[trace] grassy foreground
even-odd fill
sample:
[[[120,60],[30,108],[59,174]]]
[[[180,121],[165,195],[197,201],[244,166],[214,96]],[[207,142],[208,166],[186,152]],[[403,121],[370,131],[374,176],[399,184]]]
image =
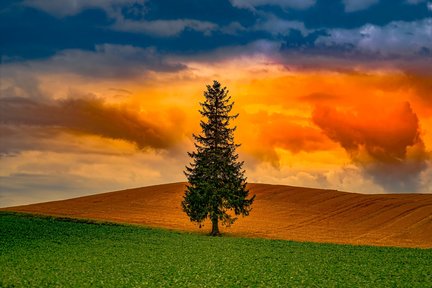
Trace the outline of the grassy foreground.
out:
[[[217,238],[194,234],[180,233],[163,230],[121,225],[73,221],[0,212],[0,287],[143,287],[147,286],[230,287],[258,286],[267,287],[306,287],[394,287],[398,286],[417,287],[432,287],[432,250],[370,247],[324,244],[300,243],[286,241],[221,237]]]

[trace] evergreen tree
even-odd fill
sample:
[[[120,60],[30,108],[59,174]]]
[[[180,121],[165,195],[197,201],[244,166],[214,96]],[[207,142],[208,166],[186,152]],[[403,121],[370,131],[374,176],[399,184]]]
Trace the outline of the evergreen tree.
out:
[[[212,223],[211,236],[220,235],[218,223],[228,226],[234,223],[236,219],[235,215],[248,216],[255,196],[247,199],[249,192],[246,188],[246,179],[242,168],[243,162],[237,162],[238,156],[235,149],[241,145],[234,143],[233,133],[237,127],[230,127],[230,120],[236,119],[238,115],[229,115],[234,104],[225,87],[223,89],[218,81],[214,81],[213,86],[207,85],[207,91],[204,92],[205,100],[201,105],[200,112],[204,119],[199,122],[203,132],[198,135],[193,135],[196,151],[188,153],[192,161],[185,171],[189,184],[187,186],[182,204],[183,209],[191,220],[200,224],[208,217]]]

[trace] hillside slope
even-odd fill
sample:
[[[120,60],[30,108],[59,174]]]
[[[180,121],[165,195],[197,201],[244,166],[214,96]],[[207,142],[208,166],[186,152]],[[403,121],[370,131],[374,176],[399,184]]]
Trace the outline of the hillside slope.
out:
[[[317,189],[265,184],[249,184],[251,194],[257,194],[250,217],[240,218],[231,228],[223,228],[222,231],[230,235],[284,239],[299,241],[328,242],[337,243],[432,248],[432,195],[418,194],[405,194],[369,195]],[[174,183],[106,193],[59,201],[6,208],[0,209],[13,211],[113,221],[184,230],[198,231],[197,226],[190,222],[187,217],[181,210],[180,204],[186,183]],[[201,231],[206,232],[211,227],[207,223]]]

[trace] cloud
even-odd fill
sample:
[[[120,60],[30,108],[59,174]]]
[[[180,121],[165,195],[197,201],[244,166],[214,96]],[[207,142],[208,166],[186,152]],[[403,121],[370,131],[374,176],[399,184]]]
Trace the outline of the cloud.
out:
[[[333,102],[338,100],[340,98],[337,96],[332,94],[320,93],[313,93],[311,94],[303,95],[297,98],[301,101],[304,101],[312,103],[316,103]]]
[[[406,56],[426,56],[431,57],[432,49],[432,18],[425,19],[411,22],[395,21],[381,27],[376,25],[368,24],[356,29],[327,29],[327,35],[320,36],[315,42],[315,45],[322,48],[333,49],[338,52],[348,51],[376,57],[387,57],[394,58]]]
[[[282,149],[295,153],[321,151],[330,149],[334,147],[333,143],[317,128],[309,123],[308,119],[298,116],[279,113],[274,113],[270,114],[265,112],[257,112],[259,113],[242,114],[242,120],[249,127],[253,127],[253,131],[241,136],[248,145],[242,149],[262,160],[270,162],[275,167],[279,166],[280,158],[275,150]]]
[[[295,165],[277,168],[264,163],[252,166],[246,161],[246,170],[247,176],[250,182],[279,184],[306,187],[312,187],[322,189],[335,189],[342,191],[370,194],[377,193],[385,193],[383,188],[363,176],[361,169],[352,165],[341,167],[333,167],[315,171],[300,169],[296,168]]]
[[[184,181],[184,176],[181,168],[187,160],[187,155],[174,157],[163,151],[148,151],[143,154],[140,150],[130,154],[105,155],[88,153],[81,153],[81,151],[40,151],[32,149],[27,151],[23,151],[13,156],[2,157],[0,168],[0,207],[72,198],[91,194],[164,183]],[[83,146],[89,143],[84,141]]]
[[[23,151],[47,151],[59,153],[75,153],[84,154],[103,155],[108,156],[112,155],[125,156],[137,152],[137,148],[135,143],[120,139],[113,139],[91,134],[85,134],[65,129],[64,127],[56,126],[14,125],[6,124],[0,124],[0,134],[2,138],[0,142],[0,157],[16,156]]]
[[[306,29],[304,23],[299,21],[284,20],[273,15],[268,15],[265,20],[261,20],[256,23],[252,29],[258,31],[263,31],[268,32],[274,35],[282,35],[286,36],[294,30],[299,31],[303,34],[308,34],[308,29]]]
[[[386,82],[382,88],[392,87],[394,89],[406,90],[409,93],[415,92],[414,93],[422,102],[422,108],[431,109],[432,107],[432,93],[431,95],[432,87],[432,71],[427,71],[427,73],[406,73],[400,74]]]
[[[286,36],[284,41],[280,47],[280,53],[273,53],[272,57],[290,69],[313,70],[330,70],[343,72],[373,70],[399,70],[410,73],[421,74],[430,74],[430,67],[432,63],[432,18],[428,18],[410,22],[400,21],[395,21],[383,26],[367,24],[355,29],[345,29],[337,28],[333,29],[303,30],[292,28]]]
[[[295,123],[297,119],[294,117],[277,113],[269,115],[264,115],[262,113],[252,116],[256,119],[260,132],[259,137],[265,147],[277,147],[287,149],[294,153],[297,153],[301,151],[308,151],[325,150],[328,146],[329,143],[321,133],[321,131],[312,126],[308,126]]]
[[[206,21],[202,21],[190,19],[161,20],[147,21],[143,20],[139,21],[131,20],[127,20],[122,18],[117,20],[114,25],[110,26],[113,30],[143,34],[147,34],[156,36],[161,37],[171,37],[179,35],[182,32],[186,30],[192,30],[202,32],[206,35],[208,35],[217,28],[216,24]]]
[[[39,0],[28,0],[23,3],[26,6],[35,8],[60,18],[75,15],[86,9],[96,8],[105,11],[108,17],[112,19],[115,23],[109,27],[116,31],[146,34],[161,37],[173,37],[188,29],[201,32],[208,35],[217,28],[216,24],[206,21],[202,21],[191,19],[168,19],[146,20],[145,17],[148,11],[145,5],[147,1],[143,0],[94,0],[90,1],[82,0],[65,0],[61,1]]]
[[[51,58],[48,64],[52,69],[59,70],[63,70],[90,77],[103,77],[126,78],[142,74],[148,71],[169,72],[175,72],[186,68],[185,65],[178,63],[172,63],[168,61],[152,47],[148,48],[140,48],[128,45],[101,44],[95,46],[95,51],[71,50],[65,50],[60,52]]]
[[[306,9],[314,5],[315,5],[316,1],[314,0],[230,0],[231,3],[234,7],[250,9],[254,10],[256,7],[268,5],[278,6],[286,9],[290,8],[299,9]]]
[[[420,129],[417,116],[408,102],[395,107],[374,107],[370,106],[360,110],[345,112],[329,107],[317,106],[313,113],[313,121],[329,138],[338,143],[346,150],[355,164],[360,166],[374,181],[390,192],[413,192],[419,189],[419,177],[421,172],[426,169],[428,156],[420,134]]]
[[[227,25],[221,27],[220,30],[223,34],[232,35],[238,35],[239,33],[247,31],[247,29],[237,21],[233,21],[235,22],[232,22]]]
[[[83,76],[89,78],[116,79],[129,79],[138,76],[142,76],[149,72],[176,72],[188,68],[183,63],[169,61],[168,56],[160,53],[153,47],[141,48],[129,45],[99,44],[95,46],[94,51],[88,51],[76,49],[69,49],[60,51],[52,57],[47,59],[22,62],[14,62],[4,64],[4,74],[1,76],[7,77],[8,72],[14,78],[24,77],[25,72],[34,74],[30,78],[43,73],[49,73],[53,74],[64,73],[70,73]],[[21,82],[16,85],[23,85]]]
[[[362,73],[374,71],[387,71],[402,72],[410,74],[422,75],[426,75],[430,74],[430,68],[432,64],[432,57],[422,57],[412,56],[391,58],[391,57],[386,58],[375,55],[359,55],[357,52],[343,51],[338,54],[332,49],[325,51],[313,48],[308,51],[282,50],[280,54],[274,54],[272,59],[285,66],[288,71],[329,71],[341,73]]]
[[[74,133],[81,133],[87,135],[95,135],[112,139],[116,139],[128,141],[136,144],[139,149],[167,149],[171,147],[178,141],[182,116],[179,111],[171,111],[170,119],[149,119],[130,109],[123,107],[109,106],[102,101],[97,99],[70,99],[54,101],[47,103],[21,98],[2,98],[0,101],[0,121],[3,125],[33,127],[60,128],[62,132],[67,131]],[[48,129],[45,132],[53,132],[56,130]]]
[[[147,0],[90,0],[92,1],[85,0],[64,0],[60,1],[42,0],[24,0],[23,5],[41,10],[45,12],[53,15],[57,17],[64,17],[73,15],[77,14],[86,9],[92,8],[96,8],[101,9],[109,14],[113,14],[114,10],[119,10],[124,9],[128,7],[132,9],[137,6],[142,6]]]
[[[343,0],[343,3],[345,7],[345,11],[348,12],[353,12],[363,10],[368,8],[373,5],[378,3],[380,1],[378,0]]]

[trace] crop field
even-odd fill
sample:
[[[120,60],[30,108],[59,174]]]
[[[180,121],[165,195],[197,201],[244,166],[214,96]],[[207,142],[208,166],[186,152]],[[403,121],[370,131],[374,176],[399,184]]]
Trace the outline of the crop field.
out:
[[[250,215],[236,222],[233,226],[222,231],[232,236],[278,239],[302,242],[329,243],[392,247],[423,248],[432,248],[432,194],[387,194],[379,195],[348,193],[340,191],[281,185],[257,184],[251,183],[248,187],[252,195],[256,195],[253,210]],[[197,226],[193,224],[182,210],[180,203],[183,199],[186,183],[171,183],[104,193],[57,201],[5,208],[10,211],[73,218],[80,218],[140,225],[150,227],[163,228],[194,232],[199,232]]]
[[[432,287],[432,249],[414,249],[303,243],[278,240],[225,237],[210,237],[200,234],[97,222],[34,216],[4,212],[0,212],[0,287],[140,287],[147,286],[164,287],[168,286],[205,287],[243,287],[247,286],[268,287],[393,287],[397,286],[416,287]]]

